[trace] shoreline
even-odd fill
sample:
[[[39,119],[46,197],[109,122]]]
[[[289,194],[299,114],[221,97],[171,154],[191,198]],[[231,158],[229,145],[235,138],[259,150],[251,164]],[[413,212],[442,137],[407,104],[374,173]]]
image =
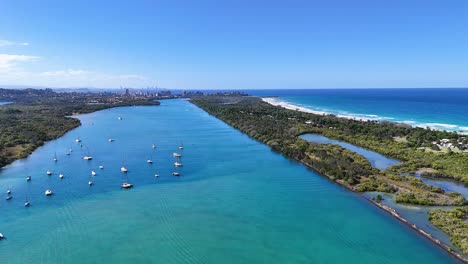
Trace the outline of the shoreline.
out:
[[[312,166],[293,157],[286,156],[314,171],[319,175],[358,195],[359,196],[390,215],[408,227],[433,243],[445,251],[453,257],[460,261],[464,263],[468,263],[468,258],[459,253],[455,251],[448,245],[438,239],[434,237],[429,233],[421,229],[411,222],[402,216],[393,208],[379,203],[371,198],[366,197],[361,193],[355,190],[350,186],[339,180],[330,179],[330,178],[314,169]],[[280,153],[284,155],[282,152],[277,152]],[[243,133],[245,132],[239,131]]]
[[[270,145],[266,144],[233,125],[207,110],[197,104],[193,103],[198,107],[221,121],[251,138],[260,143],[268,146],[272,150],[281,154],[287,158],[289,158],[299,163],[304,165],[308,168],[312,170],[322,177],[334,182],[352,192],[371,203],[375,206],[379,208],[411,229],[421,235],[446,252],[457,260],[463,263],[468,263],[468,258],[460,253],[455,251],[448,245],[438,239],[434,237],[429,233],[421,229],[413,223],[408,220],[399,214],[395,209],[385,205],[378,203],[371,198],[364,196],[362,193],[355,190],[352,187],[341,180],[333,179],[317,171],[312,165],[308,164],[297,158],[286,154],[281,151],[273,149]],[[312,110],[306,109],[306,113],[312,113]],[[265,102],[264,98],[260,99]],[[289,110],[296,110],[295,108],[291,109]]]
[[[159,101],[151,101],[144,103],[138,103],[134,104],[134,103],[110,105],[100,105],[103,107],[99,109],[93,109],[92,111],[74,112],[70,115],[64,115],[65,118],[76,120],[78,123],[74,126],[67,130],[62,131],[62,133],[51,139],[46,141],[43,141],[42,144],[34,146],[35,147],[25,154],[8,161],[4,164],[0,164],[0,171],[5,168],[17,161],[21,160],[26,158],[39,148],[50,142],[59,138],[63,136],[67,133],[81,126],[81,121],[77,118],[75,116],[84,114],[88,114],[108,109],[120,107],[139,106],[158,106],[160,105]]]
[[[353,120],[372,121],[382,122],[382,121],[395,123],[399,124],[406,125],[413,127],[424,128],[429,127],[434,130],[442,131],[446,131],[456,133],[460,135],[468,135],[468,131],[464,131],[460,132],[452,129],[457,127],[461,128],[468,129],[468,127],[462,127],[455,125],[451,124],[431,123],[423,123],[419,124],[415,121],[395,121],[389,120],[385,118],[372,118],[375,117],[379,117],[376,115],[369,115],[369,117],[355,116],[351,115],[336,114],[329,112],[314,110],[281,100],[279,97],[274,97],[271,96],[267,97],[259,97],[262,101],[271,105],[275,106],[279,106],[289,110],[291,110],[314,114],[324,116],[329,115],[333,115],[337,117],[342,118]],[[439,128],[437,126],[445,127],[445,129]]]
[[[468,263],[468,258],[459,253],[455,251],[448,245],[438,239],[434,237],[429,233],[424,231],[408,220],[402,216],[392,207],[381,204],[374,200],[363,195],[355,190],[350,186],[338,180],[333,180],[317,171],[310,165],[299,160],[295,158],[292,158],[296,161],[304,165],[318,174],[337,184],[358,195],[380,209],[389,214],[394,218],[404,224],[408,227],[433,243],[444,250],[449,254],[458,260],[464,263]],[[262,101],[274,106],[280,106],[290,110],[300,111],[313,114],[320,115],[330,115],[330,113],[316,111],[302,107],[293,105],[288,103],[277,100],[271,97],[266,98],[260,97]],[[347,117],[338,116],[338,117],[347,118]],[[351,119],[357,119],[355,118],[348,118]]]

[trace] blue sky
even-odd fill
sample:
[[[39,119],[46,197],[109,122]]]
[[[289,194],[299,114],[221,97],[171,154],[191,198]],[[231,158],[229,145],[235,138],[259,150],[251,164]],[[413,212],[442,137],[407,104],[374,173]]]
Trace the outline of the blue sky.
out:
[[[252,1],[182,1],[178,0],[162,1],[125,1],[1,0],[0,5],[0,85],[28,85],[58,87],[101,87],[110,88],[122,86],[143,87],[156,85],[167,88],[202,89],[347,88],[352,87],[468,87],[468,0],[394,0]]]

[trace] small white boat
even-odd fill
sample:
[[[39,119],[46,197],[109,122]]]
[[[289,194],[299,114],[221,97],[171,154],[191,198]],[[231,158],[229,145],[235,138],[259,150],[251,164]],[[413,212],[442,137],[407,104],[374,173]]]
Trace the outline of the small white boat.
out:
[[[64,175],[63,174],[59,174],[59,178],[62,179],[64,178]]]
[[[27,200],[24,204],[25,207],[29,207],[30,206],[30,202],[28,201]]]
[[[122,184],[122,188],[129,189],[127,188],[132,188],[133,186],[133,185],[127,182],[125,182]]]
[[[93,170],[92,170],[91,174],[92,176],[96,176],[97,173]]]
[[[128,172],[127,168],[124,166],[121,167],[121,172],[126,173]]]
[[[118,117],[118,120],[122,120],[123,118],[122,117]]]
[[[48,174],[46,175],[50,175],[48,176],[52,175],[52,173],[49,169],[46,173]]]
[[[27,182],[31,181],[31,176],[27,176],[26,181],[29,181]]]
[[[115,140],[111,138],[110,139],[109,137],[108,142],[113,142]]]
[[[179,158],[183,156],[179,153],[175,152],[173,153],[173,157]]]
[[[74,141],[78,143],[82,141],[81,140],[80,138],[76,138],[78,139],[74,139],[76,140]]]
[[[0,240],[5,238],[3,234],[1,232],[0,235]]]
[[[93,185],[93,182],[92,181],[88,181],[88,185],[91,186]]]
[[[152,144],[152,148],[155,149],[156,147],[156,145],[154,144]]]
[[[152,164],[153,162],[150,158],[149,160],[148,158],[147,163]]]
[[[172,164],[176,167],[182,167],[183,165],[183,164],[179,162],[175,162]]]
[[[52,195],[53,193],[51,189],[47,189],[45,192],[45,195],[48,196]]]
[[[159,177],[159,174],[155,174],[154,177]]]
[[[175,176],[180,176],[180,173],[178,172],[173,172],[172,175]]]
[[[9,194],[11,194],[11,190],[9,189],[7,189],[6,193]]]
[[[101,165],[100,164],[99,169],[104,169],[104,167],[105,166]]]
[[[8,195],[8,197],[7,195],[5,199],[8,200],[10,200],[14,197],[10,195]]]
[[[178,149],[182,150],[184,148],[181,144],[178,148]]]
[[[82,158],[85,160],[89,160],[87,161],[92,160],[92,157],[88,155],[87,155]]]

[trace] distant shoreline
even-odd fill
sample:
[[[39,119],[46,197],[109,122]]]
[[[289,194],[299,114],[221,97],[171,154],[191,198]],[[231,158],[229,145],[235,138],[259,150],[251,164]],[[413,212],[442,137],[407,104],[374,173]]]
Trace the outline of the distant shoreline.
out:
[[[260,97],[262,101],[263,101],[274,106],[280,106],[290,110],[301,111],[301,112],[310,113],[318,115],[333,115],[338,117],[343,118],[354,120],[371,121],[383,121],[396,123],[413,127],[417,127],[424,128],[429,127],[425,125],[419,125],[412,121],[405,122],[401,121],[395,121],[382,119],[378,119],[370,117],[367,118],[365,117],[337,114],[330,112],[314,110],[281,100],[279,96],[269,96],[267,97]],[[462,132],[454,130],[449,130],[445,129],[445,131],[452,132],[462,135],[468,135],[468,131],[464,131]],[[444,131],[444,129],[436,128],[438,127],[428,126],[432,129],[440,131]],[[450,126],[456,127],[456,125],[446,124],[440,124],[438,125]],[[434,125],[437,125],[435,122]]]

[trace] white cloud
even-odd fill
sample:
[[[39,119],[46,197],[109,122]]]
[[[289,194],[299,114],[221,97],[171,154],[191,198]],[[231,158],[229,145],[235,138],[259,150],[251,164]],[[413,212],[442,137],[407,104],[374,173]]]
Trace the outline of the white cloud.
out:
[[[89,74],[90,72],[83,70],[79,70],[67,69],[69,70],[50,71],[42,72],[39,74],[43,76],[62,77],[69,77],[78,76],[86,74]]]
[[[0,53],[0,85],[29,85],[55,87],[104,87],[106,88],[124,86],[135,87],[141,87],[154,85],[154,81],[144,76],[136,74],[115,74],[93,71],[82,69],[71,69],[47,71],[36,71],[28,70],[28,64],[41,58],[37,56],[10,54],[4,54]],[[30,44],[26,43],[17,43],[0,39],[0,47],[4,46],[21,45],[26,46]]]
[[[5,40],[0,40],[0,47],[13,46],[27,46],[30,44],[27,42],[16,42]]]
[[[4,70],[2,71],[9,70],[15,67],[18,63],[35,61],[36,60],[40,58],[36,56],[23,55],[7,54],[0,54],[0,71]]]
[[[54,87],[98,87],[109,88],[122,86],[135,87],[144,87],[154,85],[154,81],[144,76],[136,74],[114,74],[78,69],[71,69],[51,71],[38,72],[24,71],[18,68],[13,69],[15,70],[7,71],[0,75],[0,84],[17,85],[28,85]]]

